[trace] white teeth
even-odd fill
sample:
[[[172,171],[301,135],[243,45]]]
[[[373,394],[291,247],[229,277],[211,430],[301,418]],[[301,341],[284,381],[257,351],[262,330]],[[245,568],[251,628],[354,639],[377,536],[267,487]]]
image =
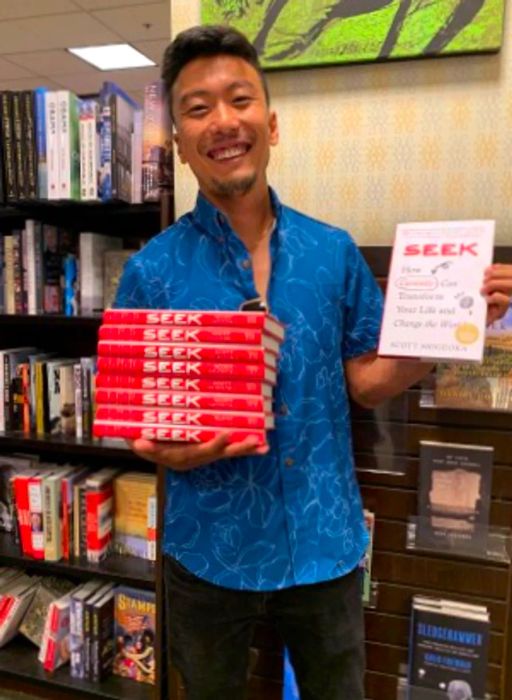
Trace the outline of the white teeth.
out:
[[[222,160],[232,158],[241,155],[246,152],[244,147],[231,147],[215,153],[213,155],[214,160]]]

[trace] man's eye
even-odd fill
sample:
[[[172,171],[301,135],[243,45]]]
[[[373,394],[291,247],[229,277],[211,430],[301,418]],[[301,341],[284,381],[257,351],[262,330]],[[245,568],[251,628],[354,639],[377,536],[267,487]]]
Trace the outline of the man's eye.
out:
[[[251,100],[252,99],[248,96],[244,95],[241,95],[234,98],[233,101],[234,104],[239,106],[248,104]]]
[[[193,105],[188,109],[187,114],[191,115],[192,116],[197,116],[202,114],[207,111],[207,106],[205,105]]]

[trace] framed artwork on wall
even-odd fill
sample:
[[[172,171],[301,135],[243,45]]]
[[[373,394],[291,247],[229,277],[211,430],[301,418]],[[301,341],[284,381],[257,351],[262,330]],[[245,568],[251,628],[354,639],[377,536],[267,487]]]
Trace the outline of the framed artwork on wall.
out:
[[[265,68],[309,67],[313,66],[498,51],[502,41],[505,0],[201,0],[201,20],[203,24],[229,24],[243,31],[255,45]]]

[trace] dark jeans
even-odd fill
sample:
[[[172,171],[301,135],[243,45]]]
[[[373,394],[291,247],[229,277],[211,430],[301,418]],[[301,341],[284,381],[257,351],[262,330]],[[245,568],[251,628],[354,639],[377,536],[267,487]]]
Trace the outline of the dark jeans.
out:
[[[346,576],[321,584],[298,586],[274,592],[240,591],[218,587],[195,576],[170,557],[164,556],[164,565],[167,632],[170,639],[170,658],[183,677],[187,700],[242,700],[245,696],[250,644],[255,623],[263,618],[272,621],[289,650],[300,691],[300,700],[364,700],[364,631],[362,597],[359,572],[355,570]]]

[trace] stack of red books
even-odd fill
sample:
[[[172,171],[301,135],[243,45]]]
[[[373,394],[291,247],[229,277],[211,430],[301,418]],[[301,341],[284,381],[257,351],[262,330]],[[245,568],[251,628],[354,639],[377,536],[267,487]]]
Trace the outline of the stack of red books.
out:
[[[279,349],[284,336],[284,327],[273,317],[265,312],[178,311],[107,309],[104,313],[103,322],[99,330],[98,357],[98,373],[96,379],[96,413],[93,433],[97,437],[143,438],[152,440],[200,443],[209,440],[226,431],[232,443],[254,435],[260,445],[266,444],[266,431],[274,427],[272,408],[272,391],[275,384]]]

